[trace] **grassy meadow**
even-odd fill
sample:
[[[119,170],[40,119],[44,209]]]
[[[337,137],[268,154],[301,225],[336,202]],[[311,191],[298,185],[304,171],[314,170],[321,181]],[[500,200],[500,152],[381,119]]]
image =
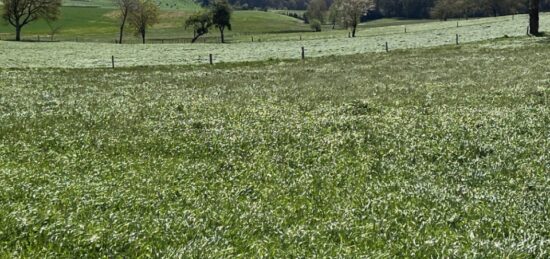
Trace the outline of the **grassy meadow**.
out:
[[[550,41],[544,38],[535,40],[522,37],[468,44],[367,54],[330,56],[300,61],[269,61],[219,64],[212,66],[156,66],[113,69],[37,68],[0,68],[0,256],[5,257],[180,257],[347,257],[548,257],[550,253],[550,87]]]
[[[343,29],[313,33],[300,21],[276,12],[235,11],[229,44],[215,44],[215,33],[208,43],[188,44],[111,44],[117,30],[110,0],[85,1],[67,0],[59,24],[64,25],[57,42],[32,42],[37,35],[46,35],[49,27],[40,21],[23,30],[28,42],[0,41],[0,258],[117,258],[152,257],[173,258],[266,257],[289,258],[333,257],[386,258],[550,258],[550,37],[526,37],[527,15],[463,20],[449,21],[384,19],[360,25],[357,38],[350,39]],[[151,42],[188,37],[191,33],[181,28],[185,17],[196,10],[188,1],[164,0],[161,22],[150,31]],[[541,15],[541,30],[550,29],[550,14]],[[1,38],[11,37],[10,27],[0,25]],[[306,60],[300,60],[300,47],[306,48]],[[214,54],[214,65],[208,65],[208,54]],[[114,55],[116,68],[109,68]]]
[[[301,47],[305,47],[306,58],[358,54],[362,53],[385,52],[385,42],[388,42],[390,51],[402,49],[411,49],[456,44],[456,34],[459,34],[459,40],[461,44],[498,38],[515,37],[525,35],[526,16],[516,16],[514,20],[509,16],[495,18],[473,19],[461,22],[457,28],[455,21],[408,24],[406,34],[402,25],[367,28],[361,27],[357,38],[348,38],[347,33],[340,30],[334,32],[302,34],[302,40],[299,40],[300,34],[294,33],[275,33],[256,35],[253,43],[250,35],[230,44],[131,44],[122,46],[111,43],[76,43],[72,42],[34,43],[0,42],[0,48],[6,50],[5,58],[0,59],[0,65],[6,67],[56,67],[79,68],[99,68],[111,66],[111,57],[115,56],[116,66],[124,66],[205,64],[209,62],[208,55],[213,54],[215,63],[249,62],[254,61],[299,59],[301,55]],[[540,17],[543,28],[550,27],[550,13]],[[485,43],[500,49],[499,41],[489,42]]]
[[[105,42],[113,43],[118,36],[118,28],[117,11],[111,8],[103,8],[95,6],[63,6],[61,12],[61,16],[59,20],[52,23],[54,28],[60,27],[59,32],[54,35],[54,41]],[[253,11],[235,11],[232,20],[234,30],[226,32],[230,40],[239,41],[241,35],[247,40],[251,39],[249,35],[260,35],[274,33],[307,33],[311,31],[308,25],[297,19],[271,12]],[[147,35],[149,40],[159,44],[161,40],[177,40],[189,42],[193,35],[192,28],[184,28],[184,23],[188,16],[192,14],[197,10],[162,10],[159,23],[150,29]],[[50,41],[51,29],[45,21],[40,20],[23,28],[22,38],[26,41],[37,41],[39,36],[41,41]],[[0,39],[9,40],[14,39],[14,29],[3,21],[0,21]],[[140,39],[135,36],[131,28],[127,26],[125,36],[125,43],[141,43]],[[217,29],[212,28],[212,32],[204,37],[210,42],[216,42],[219,35]]]
[[[195,1],[191,0],[154,0],[159,6],[162,10],[197,10],[201,8]],[[87,7],[114,8],[113,0],[64,0],[63,5],[66,6]]]

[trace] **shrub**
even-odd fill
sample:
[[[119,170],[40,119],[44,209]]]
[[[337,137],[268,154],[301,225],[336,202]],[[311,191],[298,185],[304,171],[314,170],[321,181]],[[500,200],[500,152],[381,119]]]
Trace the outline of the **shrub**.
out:
[[[310,21],[310,26],[312,30],[316,32],[320,32],[322,28],[321,23],[319,20],[315,19],[314,19]]]

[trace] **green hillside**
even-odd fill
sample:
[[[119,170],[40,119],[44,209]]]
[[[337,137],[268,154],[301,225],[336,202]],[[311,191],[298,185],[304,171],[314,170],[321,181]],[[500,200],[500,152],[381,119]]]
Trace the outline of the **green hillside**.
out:
[[[198,10],[199,6],[195,1],[191,0],[155,0],[159,5],[162,9],[169,10]],[[113,7],[113,0],[64,0],[64,6],[89,6],[109,8]]]
[[[118,30],[116,15],[116,10],[110,8],[106,8],[89,6],[67,6],[62,7],[60,19],[54,23],[54,27],[61,26],[61,30],[56,36],[56,40],[73,40],[78,36],[81,40],[92,41],[109,41],[114,39]],[[291,17],[270,12],[252,11],[235,11],[233,15],[233,31],[228,32],[229,37],[241,35],[273,33],[302,32],[310,31],[309,27],[301,21]],[[161,13],[160,22],[148,31],[149,37],[159,39],[190,38],[193,34],[191,29],[185,29],[183,25],[186,18],[195,11],[191,10],[165,10]],[[50,33],[50,29],[48,25],[45,21],[38,21],[27,26],[23,29],[23,38],[27,40],[35,40],[39,35],[44,38]],[[5,23],[0,22],[0,36],[2,39],[13,38],[14,28]],[[131,40],[134,36],[131,30],[127,28],[127,35]],[[213,29],[209,37],[217,37],[216,29]]]

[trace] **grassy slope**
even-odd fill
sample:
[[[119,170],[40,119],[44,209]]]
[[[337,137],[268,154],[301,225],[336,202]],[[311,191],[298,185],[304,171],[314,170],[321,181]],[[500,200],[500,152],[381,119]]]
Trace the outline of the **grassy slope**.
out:
[[[98,35],[116,32],[116,27],[113,20],[107,15],[112,11],[108,9],[93,7],[62,7],[61,16],[59,21],[53,23],[54,26],[62,26],[59,36],[64,37],[69,37],[92,35]],[[44,36],[48,34],[50,30],[46,22],[42,21],[38,21],[25,27],[23,31],[23,37],[37,38],[33,35],[39,34]],[[0,23],[0,33],[5,34],[9,34],[13,33],[13,28],[4,23]]]
[[[61,32],[57,35],[57,39],[62,40],[72,40],[76,37],[90,41],[110,41],[115,38],[118,28],[114,10],[109,8],[89,7],[63,7],[61,19],[53,24],[57,26],[62,26]],[[269,12],[251,11],[235,11],[233,18],[233,24],[234,30],[227,33],[229,36],[238,35],[291,32],[296,31],[309,31],[308,26],[296,19],[290,17]],[[160,23],[154,27],[149,32],[151,38],[187,38],[192,37],[192,29],[184,30],[183,24],[187,16],[195,11],[192,10],[176,11],[174,10],[166,10],[162,12]],[[23,31],[23,36],[30,40],[36,39],[36,35],[46,36],[50,30],[45,21],[39,21],[26,26]],[[0,23],[0,33],[3,38],[12,37],[13,32],[13,28],[4,23]],[[135,41],[129,27],[127,30],[128,38]],[[217,37],[217,31],[213,27],[211,37]]]
[[[200,8],[196,2],[192,0],[155,0],[163,10],[196,10]],[[106,8],[113,8],[113,0],[64,0],[64,6],[92,6]]]
[[[496,42],[353,56],[335,56],[299,62],[271,62],[182,67],[156,67],[121,69],[0,69],[0,256],[56,257],[92,257],[126,255],[219,257],[250,256],[301,257],[325,256],[468,257],[547,257],[550,252],[550,188],[550,106],[549,75],[550,45],[548,40],[501,39]]]
[[[108,0],[67,0],[62,10],[62,15],[59,21],[54,22],[55,27],[62,26],[61,30],[56,36],[56,40],[72,41],[77,38],[81,41],[94,41],[112,42],[116,37],[117,27],[112,1]],[[233,25],[234,31],[227,32],[230,39],[235,41],[248,40],[250,35],[256,35],[266,40],[274,39],[296,38],[295,33],[307,34],[313,37],[330,37],[336,33],[344,35],[346,32],[331,30],[330,26],[325,26],[326,33],[312,35],[310,27],[299,20],[287,16],[278,11],[263,12],[257,11],[235,11],[233,19]],[[201,8],[190,0],[161,0],[162,13],[160,23],[149,30],[149,38],[157,39],[191,38],[193,33],[190,29],[185,30],[182,25],[187,16]],[[44,41],[51,30],[44,21],[38,21],[29,25],[23,29],[23,38],[27,40],[36,40],[39,34]],[[368,23],[362,28],[370,28],[384,26],[391,26],[429,22],[431,20],[409,20],[384,19]],[[1,39],[13,38],[13,28],[4,22],[0,22],[0,35]],[[134,36],[130,29],[127,29],[127,42],[140,42]],[[217,32],[214,28],[208,37],[218,37]]]

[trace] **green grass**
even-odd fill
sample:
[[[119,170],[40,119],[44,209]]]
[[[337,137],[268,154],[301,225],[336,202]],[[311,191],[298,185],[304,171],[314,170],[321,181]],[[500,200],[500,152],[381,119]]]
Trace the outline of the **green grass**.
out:
[[[236,12],[232,24],[235,29],[234,33],[244,33],[249,34],[270,33],[299,32],[310,31],[309,26],[303,23],[303,21],[284,15],[276,14],[271,12],[253,11],[239,11],[241,12]]]
[[[298,61],[273,61],[219,64],[214,66],[162,66],[113,69],[0,68],[0,257],[6,257],[212,257],[468,257],[513,258],[548,257],[550,252],[550,154],[550,97],[548,65],[550,46],[546,39],[532,40],[513,38],[474,44],[348,56],[336,56]]]
[[[93,42],[97,41],[110,42],[116,38],[118,30],[118,23],[115,17],[117,12],[113,9],[96,7],[71,7],[63,7],[61,11],[61,18],[52,24],[56,26],[62,26],[61,31],[57,33],[55,39],[63,41],[74,41],[77,36],[80,40]],[[290,17],[269,12],[253,11],[235,11],[232,20],[234,30],[226,32],[230,38],[234,36],[254,34],[298,32],[306,32],[310,31],[309,27],[298,20]],[[193,34],[191,29],[185,29],[183,25],[186,18],[196,10],[163,10],[158,24],[149,30],[149,37],[156,39],[191,38]],[[39,34],[44,40],[51,31],[45,21],[38,21],[23,28],[23,38],[27,40],[35,40]],[[0,22],[0,38],[9,39],[14,37],[14,29],[5,22]],[[126,32],[129,42],[135,42],[139,41],[128,26]],[[217,29],[212,28],[212,33],[207,37],[218,37]]]
[[[198,10],[200,7],[195,1],[191,0],[154,0],[159,5],[161,9],[166,10]],[[106,8],[114,8],[113,0],[64,0],[64,6],[90,6]]]
[[[418,24],[434,22],[438,22],[437,20],[427,19],[409,19],[387,18],[382,18],[384,19],[379,19],[371,21],[368,21],[362,24],[363,29],[364,28],[374,28],[379,27],[398,26],[414,25]]]
[[[79,36],[84,37],[88,35],[93,35],[110,34],[117,31],[116,24],[112,18],[108,15],[113,10],[94,7],[62,7],[60,20],[53,23],[54,27],[62,26],[58,37],[66,37],[64,38]],[[36,38],[35,35],[40,35],[45,36],[51,31],[46,22],[42,21],[37,21],[26,26],[23,30],[23,36],[32,39]],[[9,35],[13,34],[14,29],[2,21],[0,24],[0,34]]]

